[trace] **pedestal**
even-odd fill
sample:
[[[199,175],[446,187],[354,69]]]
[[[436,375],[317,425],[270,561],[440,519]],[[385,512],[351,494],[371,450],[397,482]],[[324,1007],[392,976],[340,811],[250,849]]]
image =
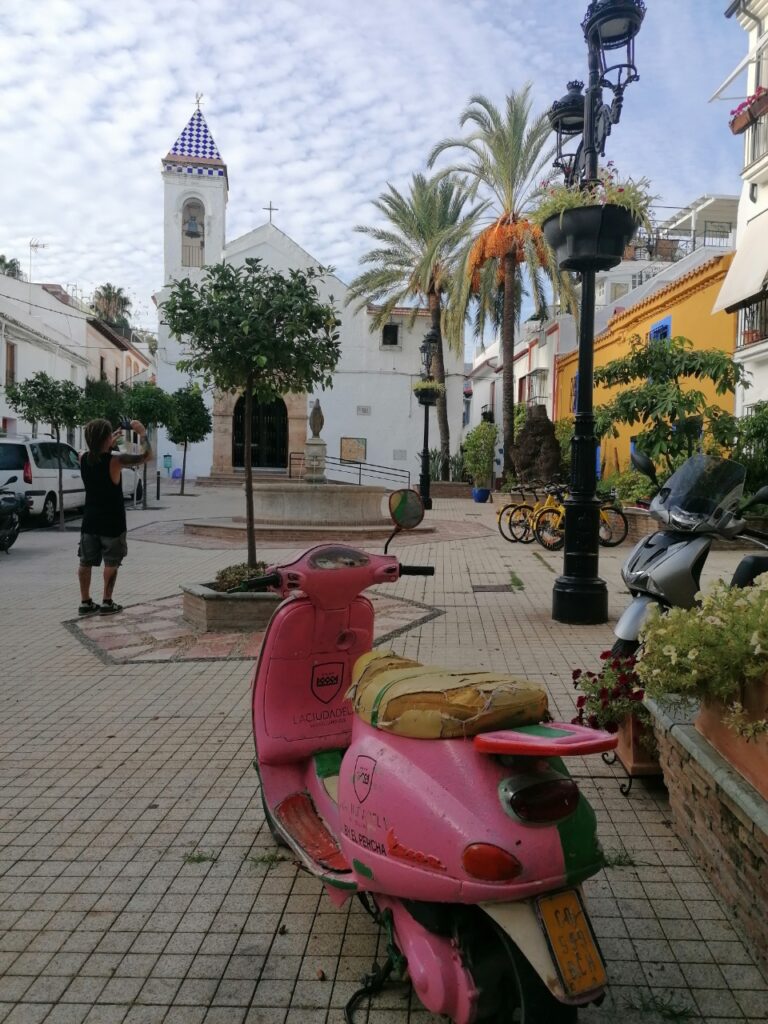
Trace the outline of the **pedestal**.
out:
[[[327,446],[325,442],[317,436],[306,441],[304,449],[304,481],[308,483],[326,483],[325,473]]]

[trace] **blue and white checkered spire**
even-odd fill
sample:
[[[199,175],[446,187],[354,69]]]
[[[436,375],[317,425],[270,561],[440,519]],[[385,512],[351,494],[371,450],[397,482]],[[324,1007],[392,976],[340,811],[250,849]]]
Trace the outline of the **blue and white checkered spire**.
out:
[[[169,155],[182,156],[190,156],[204,159],[221,161],[221,157],[201,110],[197,109],[173,146]]]

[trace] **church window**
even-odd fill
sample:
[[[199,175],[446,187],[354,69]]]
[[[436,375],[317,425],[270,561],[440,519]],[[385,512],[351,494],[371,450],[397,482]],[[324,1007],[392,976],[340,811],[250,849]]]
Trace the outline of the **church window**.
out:
[[[190,199],[184,205],[182,211],[182,266],[189,267],[202,267],[204,263],[204,234],[205,230],[204,221],[205,212],[202,203],[196,199]]]
[[[383,326],[382,335],[382,346],[399,346],[400,344],[399,335],[400,325],[396,324],[387,324]]]

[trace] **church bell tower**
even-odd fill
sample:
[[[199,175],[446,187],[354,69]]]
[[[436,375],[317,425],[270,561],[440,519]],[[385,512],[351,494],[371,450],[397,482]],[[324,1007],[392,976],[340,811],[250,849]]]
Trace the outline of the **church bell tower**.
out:
[[[225,243],[225,218],[228,188],[227,171],[198,103],[197,108],[171,149],[161,162],[164,187],[164,285],[169,285],[173,280],[188,277],[193,281],[200,277],[201,267],[221,261]]]

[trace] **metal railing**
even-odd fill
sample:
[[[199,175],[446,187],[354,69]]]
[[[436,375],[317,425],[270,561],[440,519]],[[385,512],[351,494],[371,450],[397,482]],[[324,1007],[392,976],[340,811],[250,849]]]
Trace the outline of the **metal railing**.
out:
[[[411,488],[411,473],[404,469],[383,466],[366,462],[359,462],[326,456],[325,474],[327,479],[360,485],[366,482],[380,483],[388,479],[393,480],[400,487]],[[304,452],[291,452],[289,455],[288,478],[301,479],[305,472]]]
[[[747,306],[739,311],[738,318],[738,324],[737,347],[742,348],[768,339],[768,298],[764,298]]]
[[[768,117],[762,117],[748,129],[747,140],[746,153],[747,167],[759,160],[768,153]]]

